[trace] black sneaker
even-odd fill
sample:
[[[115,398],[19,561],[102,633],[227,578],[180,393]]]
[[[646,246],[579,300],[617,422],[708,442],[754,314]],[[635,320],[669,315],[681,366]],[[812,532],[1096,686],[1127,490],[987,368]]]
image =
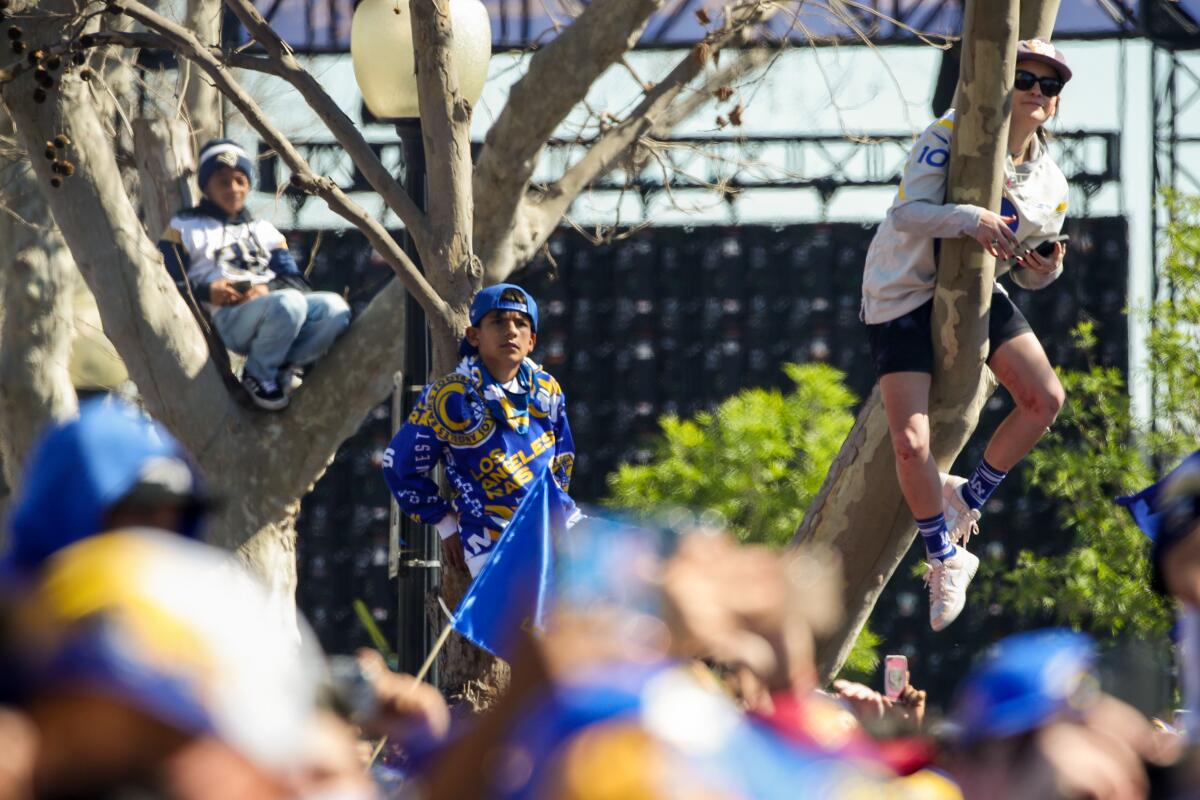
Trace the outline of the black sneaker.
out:
[[[260,380],[245,374],[242,379],[242,384],[256,405],[267,410],[281,410],[288,405],[289,399],[274,381]]]

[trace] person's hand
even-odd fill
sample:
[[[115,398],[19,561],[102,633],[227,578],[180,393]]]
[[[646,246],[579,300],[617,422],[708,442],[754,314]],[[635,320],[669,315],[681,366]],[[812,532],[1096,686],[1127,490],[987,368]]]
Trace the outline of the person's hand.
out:
[[[37,748],[37,732],[31,721],[16,711],[0,707],[0,753],[4,754],[0,761],[0,798],[16,798],[33,797],[33,774]]]
[[[739,545],[728,537],[707,532],[697,532],[683,537],[675,554],[666,565],[661,582],[668,620],[673,632],[672,646],[680,656],[711,656],[731,666],[744,666],[760,678],[770,692],[789,686],[791,666],[787,643],[789,626],[796,623],[788,616],[789,584],[782,564],[776,555],[761,547]]]
[[[243,295],[233,288],[233,283],[231,280],[222,278],[212,282],[210,285],[210,295],[209,300],[212,305],[217,306],[230,306],[240,304],[243,300]]]
[[[442,739],[450,727],[450,713],[444,698],[435,687],[410,675],[391,671],[378,651],[364,648],[358,650],[355,655],[365,675],[373,687],[377,704],[373,718],[364,722],[364,727],[370,735],[402,736],[412,730],[422,730],[433,738]]]
[[[905,727],[919,730],[922,726],[925,713],[927,694],[924,690],[918,690],[910,684],[906,684],[899,697],[892,702],[888,710],[890,715]]]
[[[1061,268],[1066,249],[1061,241],[1054,244],[1054,249],[1049,257],[1044,257],[1031,248],[1020,260],[1021,265],[1032,271],[1041,274],[1049,274]]]
[[[1016,220],[1016,216],[1002,216],[989,210],[984,209],[973,237],[978,241],[985,251],[997,258],[1004,259],[1011,258],[1017,251],[1019,242],[1008,224]]]
[[[245,293],[241,295],[241,302],[247,302],[256,298],[266,296],[270,290],[267,284],[253,284]]]
[[[833,682],[833,687],[838,697],[846,702],[861,723],[873,723],[882,719],[890,701],[880,693],[860,683],[840,679]]]
[[[442,559],[448,567],[463,571],[467,571],[467,567],[459,533],[454,534],[441,540],[442,548]]]

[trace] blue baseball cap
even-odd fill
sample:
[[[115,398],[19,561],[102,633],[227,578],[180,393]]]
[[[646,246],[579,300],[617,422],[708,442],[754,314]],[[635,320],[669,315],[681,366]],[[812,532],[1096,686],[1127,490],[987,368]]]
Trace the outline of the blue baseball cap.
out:
[[[538,324],[538,309],[535,299],[523,288],[513,284],[502,283],[487,287],[479,291],[474,298],[469,311],[470,326],[478,326],[486,315],[492,311],[501,310],[516,311],[530,317],[533,332],[537,334]],[[460,344],[460,355],[473,355],[478,349],[471,345],[464,338]]]
[[[959,691],[952,718],[959,731],[959,741],[969,745],[983,740],[1007,738],[1033,730],[1057,718],[1075,714],[1091,706],[1098,695],[1094,642],[1086,635],[1064,629],[1049,629],[1010,636],[998,643],[968,675]]]
[[[0,559],[0,572],[13,576],[34,571],[52,554],[72,543],[98,533],[107,512],[121,500],[153,505],[171,502],[185,506],[183,534],[195,538],[199,536],[200,520],[211,500],[196,469],[180,444],[159,424],[142,416],[138,410],[112,397],[102,397],[81,404],[79,417],[52,425],[34,446],[9,520],[10,536],[7,550]]]
[[[1134,495],[1116,498],[1116,502],[1127,509],[1135,522],[1151,541],[1152,587],[1161,594],[1167,594],[1161,571],[1167,552],[1190,534],[1200,520],[1200,449],[1186,458],[1174,469],[1163,478]]]
[[[1200,520],[1200,450],[1187,458],[1164,480],[1153,501],[1153,506],[1158,522],[1151,555],[1153,571],[1153,587],[1161,593],[1167,594],[1162,570],[1167,554],[1173,547],[1192,534]]]

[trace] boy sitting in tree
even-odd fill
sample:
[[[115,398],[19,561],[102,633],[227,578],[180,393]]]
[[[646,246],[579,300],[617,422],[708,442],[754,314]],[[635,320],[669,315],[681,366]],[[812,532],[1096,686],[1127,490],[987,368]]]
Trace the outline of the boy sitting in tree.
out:
[[[350,323],[350,307],[339,294],[313,291],[290,253],[283,235],[268,221],[255,219],[245,207],[253,167],[246,151],[228,139],[208,141],[199,154],[198,182],[204,195],[199,205],[174,216],[158,244],[168,270],[185,297],[190,293],[203,306],[226,348],[247,357],[241,382],[256,405],[267,410],[280,410],[288,404],[290,393],[300,386],[301,369],[320,358]]]

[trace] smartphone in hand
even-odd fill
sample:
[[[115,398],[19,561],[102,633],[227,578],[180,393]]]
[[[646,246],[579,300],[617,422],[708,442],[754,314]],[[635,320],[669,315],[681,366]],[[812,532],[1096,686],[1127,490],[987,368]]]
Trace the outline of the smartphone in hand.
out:
[[[1055,244],[1061,242],[1065,245],[1069,240],[1069,236],[1064,234],[1054,236],[1038,244],[1035,250],[1039,255],[1045,258],[1050,257],[1053,253]]]
[[[900,697],[908,683],[908,668],[906,655],[887,655],[885,659],[884,676],[884,683],[885,693],[887,697],[894,700]]]
[[[231,288],[240,294],[244,294],[249,291],[253,284],[253,282],[249,280],[239,280],[231,283]]]

